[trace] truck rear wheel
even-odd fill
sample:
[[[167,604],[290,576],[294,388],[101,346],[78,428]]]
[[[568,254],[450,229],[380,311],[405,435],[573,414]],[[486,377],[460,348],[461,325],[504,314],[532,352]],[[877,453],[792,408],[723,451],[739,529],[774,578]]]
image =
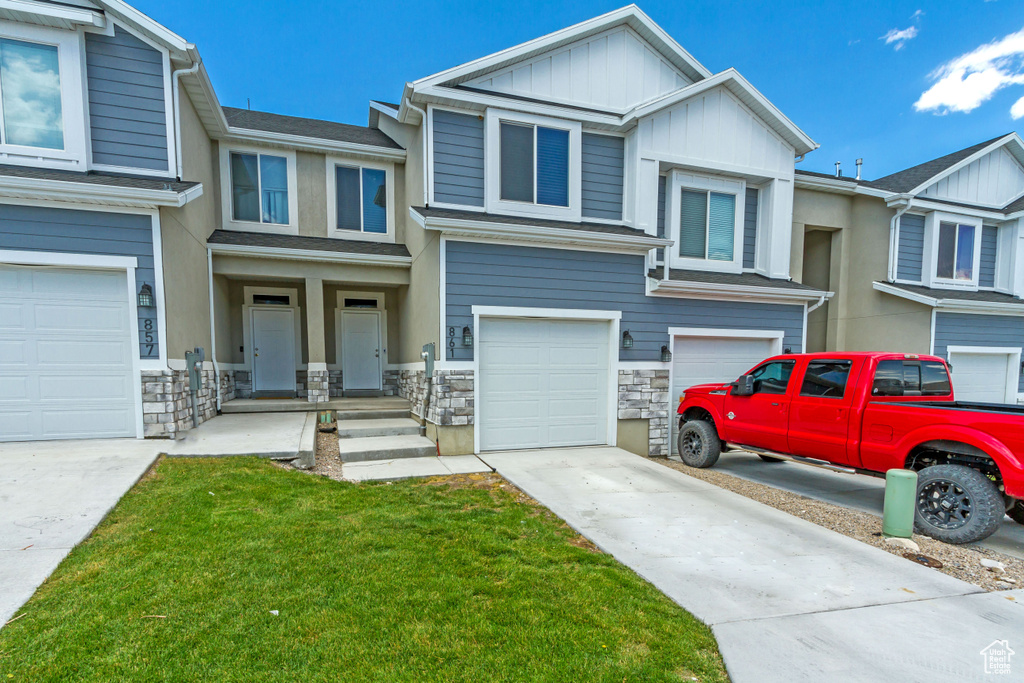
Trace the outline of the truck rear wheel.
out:
[[[1024,500],[1019,499],[1014,501],[1014,504],[1007,510],[1006,514],[1017,523],[1024,525]]]
[[[1001,495],[993,482],[981,472],[967,467],[956,465],[934,465],[919,471],[917,503],[915,514],[915,525],[919,532],[945,542],[955,544],[969,543],[987,538],[998,529],[1005,507]]]
[[[697,468],[707,468],[713,466],[719,458],[721,451],[721,442],[713,424],[702,420],[692,420],[684,423],[680,429],[677,441],[679,455],[686,465]]]

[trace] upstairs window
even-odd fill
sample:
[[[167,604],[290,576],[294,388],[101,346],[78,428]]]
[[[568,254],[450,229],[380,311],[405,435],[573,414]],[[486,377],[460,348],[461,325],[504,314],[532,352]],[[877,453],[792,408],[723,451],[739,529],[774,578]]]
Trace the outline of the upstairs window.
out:
[[[736,196],[724,193],[683,189],[681,195],[679,254],[681,257],[730,262],[734,260],[736,212]]]
[[[336,230],[378,234],[388,233],[387,218],[387,196],[386,171],[381,169],[335,165],[336,213]]]
[[[230,158],[232,201],[232,216],[235,221],[243,221],[285,225],[289,224],[288,165],[285,157],[261,154],[252,154],[232,152]]]
[[[502,121],[499,130],[500,162],[500,200],[512,201],[559,207],[569,207],[569,130]]]
[[[974,260],[976,227],[972,225],[959,224],[947,222],[941,222],[939,228],[936,277],[940,279],[970,281],[974,280]]]
[[[9,39],[0,39],[0,144],[61,150],[65,148],[58,47]]]

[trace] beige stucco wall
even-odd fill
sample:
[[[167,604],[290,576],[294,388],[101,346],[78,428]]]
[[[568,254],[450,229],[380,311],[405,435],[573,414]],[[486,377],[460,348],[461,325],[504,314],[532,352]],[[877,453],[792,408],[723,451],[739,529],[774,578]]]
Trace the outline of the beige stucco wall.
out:
[[[298,229],[301,236],[327,237],[327,200],[326,155],[301,151],[296,153],[296,164],[298,208]]]
[[[645,457],[649,455],[649,419],[637,419],[623,420],[619,419],[617,423],[617,447]]]
[[[160,216],[164,277],[164,299],[166,315],[167,359],[183,360],[185,351],[197,346],[203,346],[210,358],[211,346],[206,238],[216,227],[219,208],[216,176],[215,147],[207,135],[186,93],[181,89],[181,121],[183,180],[202,182],[203,195],[180,208],[161,208]]]

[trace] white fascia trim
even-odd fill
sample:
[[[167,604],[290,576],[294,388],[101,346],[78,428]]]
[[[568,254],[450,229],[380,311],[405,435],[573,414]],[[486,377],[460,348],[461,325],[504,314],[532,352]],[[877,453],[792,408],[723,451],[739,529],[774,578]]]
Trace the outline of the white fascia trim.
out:
[[[336,153],[382,160],[404,162],[406,158],[406,150],[399,149],[309,137],[239,128],[228,126],[226,135],[220,139],[231,142],[279,144],[298,149]]]
[[[1014,316],[1024,316],[1024,302],[1019,304],[962,300],[954,299],[941,299],[907,291],[886,283],[875,281],[872,286],[875,290],[929,306],[939,311],[944,312],[979,314],[994,314]]]
[[[27,14],[57,19],[73,24],[106,28],[106,19],[102,13],[84,8],[36,2],[30,2],[26,0],[0,0],[0,9]]]
[[[622,312],[611,310],[567,309],[493,306],[481,306],[475,305],[471,307],[471,315],[483,317],[539,318],[598,320],[621,320]]]
[[[785,290],[777,288],[746,285],[736,285],[665,280],[647,279],[650,284],[648,295],[665,297],[694,296],[724,300],[746,301],[753,300],[768,303],[787,303],[817,301],[823,298],[827,300],[834,296],[834,292],[814,290]]]
[[[183,55],[195,51],[195,46],[122,0],[96,0],[96,2],[111,12],[115,17],[128,23],[149,34],[172,50]]]
[[[623,118],[621,114],[595,112],[556,102],[548,102],[542,103],[518,99],[498,93],[492,94],[463,90],[442,86],[430,86],[416,92],[416,102],[436,103],[441,106],[451,106],[452,100],[456,100],[464,107],[469,104],[469,109],[484,111],[490,108],[515,111],[536,115],[567,119],[589,124],[597,128],[618,131],[623,130]]]
[[[668,333],[670,337],[694,337],[739,338],[760,339],[770,339],[782,341],[786,332],[777,330],[764,330],[744,328],[740,329],[712,328],[700,328],[668,327]]]
[[[0,250],[0,262],[7,264],[55,266],[63,266],[81,268],[114,269],[120,270],[137,268],[138,261],[136,257],[112,256],[57,252],[5,250]]]
[[[915,195],[923,191],[936,182],[958,171],[978,159],[1007,144],[1012,141],[1016,141],[1018,145],[1024,147],[1020,139],[1016,133],[1010,133],[962,160],[923,182],[923,183],[911,190],[909,194]]]
[[[886,199],[891,197],[894,193],[879,189],[868,187],[854,183],[844,177],[824,178],[795,173],[793,178],[795,187],[802,189],[818,190],[847,195],[864,195]]]
[[[653,248],[672,245],[671,240],[645,235],[622,235],[611,233],[600,233],[581,230],[553,228],[466,219],[426,218],[410,207],[410,217],[424,229],[440,231],[449,236],[458,236],[480,238],[526,239],[539,241],[609,247],[633,251],[646,252]]]
[[[411,267],[412,257],[400,256],[368,254],[360,254],[300,249],[220,244],[207,244],[214,254],[223,254],[261,258],[268,258],[338,263],[360,265],[403,267]]]
[[[1008,219],[1007,215],[997,209],[986,208],[979,206],[966,206],[938,201],[932,201],[926,198],[913,197],[913,205],[914,211],[941,212],[958,216],[963,216],[984,219],[988,218],[998,222],[1002,222]],[[892,207],[903,203],[908,200],[909,195],[895,195],[887,199],[887,206]]]
[[[90,203],[119,202],[141,207],[180,207],[202,195],[204,187],[200,184],[181,193],[170,190],[152,190],[100,185],[70,181],[61,181],[11,176],[0,176],[0,194],[13,197],[62,201],[77,201]]]
[[[370,108],[371,109],[384,114],[397,121],[398,119],[398,109],[394,109],[376,101],[371,100],[369,104]]]

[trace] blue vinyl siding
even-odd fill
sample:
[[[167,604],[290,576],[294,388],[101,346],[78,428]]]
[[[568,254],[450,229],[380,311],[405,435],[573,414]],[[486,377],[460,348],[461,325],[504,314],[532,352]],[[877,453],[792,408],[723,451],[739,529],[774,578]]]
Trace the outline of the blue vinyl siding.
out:
[[[743,254],[743,268],[754,268],[756,261],[756,245],[759,192],[758,188],[747,188],[745,199]]]
[[[484,126],[482,118],[478,116],[438,110],[433,112],[433,198],[435,202],[480,207],[484,207]]]
[[[161,171],[168,171],[168,146],[165,101],[163,57],[161,53],[118,26],[113,37],[92,33],[85,33],[87,73],[92,152],[94,163]]]
[[[668,343],[668,327],[706,327],[736,329],[768,329],[785,331],[784,345],[801,351],[803,305],[763,304],[646,296],[645,291],[644,257],[635,255],[552,249],[455,241],[446,241],[446,324],[455,336],[451,345],[445,340],[445,359],[472,360],[474,348],[461,345],[461,329],[473,325],[471,306],[476,305],[622,311],[621,329],[630,331],[635,347],[619,352],[621,360],[658,361],[662,344]]]
[[[135,274],[137,291],[144,284],[149,284],[156,295],[156,289],[152,235],[152,218],[147,215],[85,211],[57,208],[4,205],[0,215],[0,249],[136,257],[138,264]],[[153,339],[152,345],[143,344],[140,350],[140,358],[159,358],[156,307],[138,309],[139,317],[140,343],[144,340],[148,323]]]
[[[980,261],[979,286],[984,287],[994,287],[996,267],[998,238],[998,228],[991,226],[983,226],[982,235]]]
[[[582,134],[582,165],[581,170],[582,192],[582,217],[615,220],[622,220],[624,164],[624,138],[587,133]]]
[[[936,313],[935,330],[934,355],[948,359],[947,346],[1010,347],[1024,347],[1024,317],[949,313]],[[1018,392],[1024,392],[1024,376],[1018,379]]]
[[[922,268],[924,237],[924,216],[906,214],[900,217],[898,246],[897,279],[915,282],[922,282]]]

